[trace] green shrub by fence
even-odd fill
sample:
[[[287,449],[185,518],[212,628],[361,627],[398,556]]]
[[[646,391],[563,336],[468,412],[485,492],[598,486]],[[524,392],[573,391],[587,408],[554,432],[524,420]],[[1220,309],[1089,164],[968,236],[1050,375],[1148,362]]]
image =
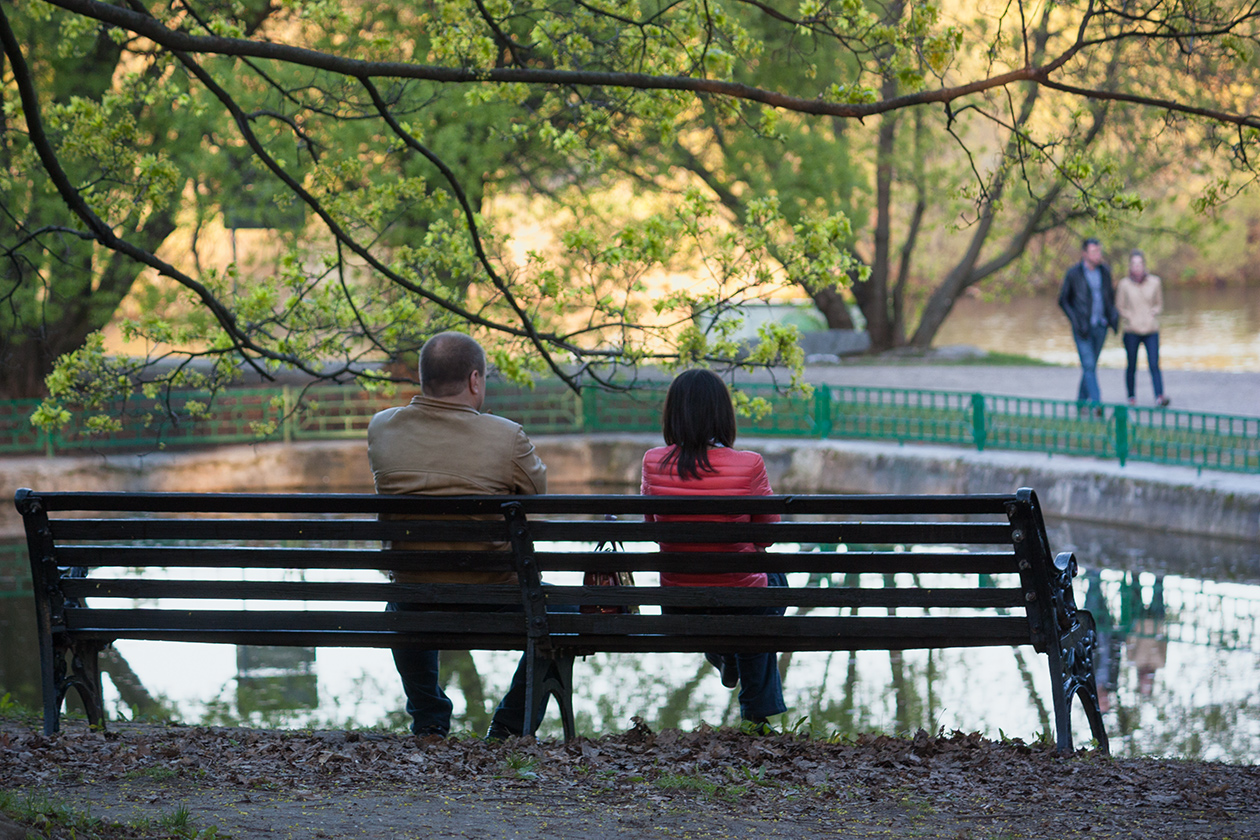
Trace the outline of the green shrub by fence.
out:
[[[1260,418],[1111,405],[1095,409],[1072,402],[959,392],[819,385],[810,398],[785,396],[770,385],[753,385],[742,389],[769,402],[771,410],[761,417],[740,420],[743,435],[824,438],[851,438],[1037,452],[1179,465],[1260,474]],[[61,431],[48,436],[31,428],[29,420],[38,400],[0,401],[0,455],[63,454],[86,451],[147,450],[233,443],[361,438],[373,413],[411,398],[409,393],[386,398],[351,387],[323,386],[310,388],[235,389],[217,395],[206,418],[189,421],[182,408],[190,400],[205,402],[207,395],[192,393],[173,400],[177,419],[166,417],[156,402],[135,401],[112,407],[109,414],[153,417],[149,428],[133,419],[122,433],[88,435],[78,415]],[[665,384],[648,382],[627,393],[586,389],[580,397],[558,384],[541,384],[531,390],[492,382],[486,407],[523,424],[532,435],[611,432],[657,432]],[[258,425],[274,426],[274,431],[260,439]]]

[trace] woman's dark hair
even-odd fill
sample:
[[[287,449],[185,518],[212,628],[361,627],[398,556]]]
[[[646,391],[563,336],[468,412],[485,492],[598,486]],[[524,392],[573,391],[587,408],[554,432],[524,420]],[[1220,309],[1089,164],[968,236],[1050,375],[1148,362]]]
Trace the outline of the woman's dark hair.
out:
[[[709,447],[716,444],[732,447],[736,436],[736,422],[733,404],[727,387],[718,375],[708,369],[692,369],[679,374],[672,382],[667,392],[662,417],[662,429],[665,443],[676,447],[660,461],[663,468],[675,466],[679,477],[700,479],[700,470],[713,471],[708,455]]]

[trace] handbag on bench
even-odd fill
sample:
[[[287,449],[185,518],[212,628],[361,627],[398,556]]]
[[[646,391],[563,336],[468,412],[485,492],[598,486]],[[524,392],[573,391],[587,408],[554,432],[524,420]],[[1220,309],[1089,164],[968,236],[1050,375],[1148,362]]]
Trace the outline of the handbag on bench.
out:
[[[633,573],[629,571],[604,572],[587,571],[584,575],[583,586],[635,586]],[[604,605],[584,604],[579,607],[581,614],[636,614],[640,611],[637,605]],[[609,541],[605,541],[598,544],[594,550],[601,552],[613,552],[622,550],[620,543]]]

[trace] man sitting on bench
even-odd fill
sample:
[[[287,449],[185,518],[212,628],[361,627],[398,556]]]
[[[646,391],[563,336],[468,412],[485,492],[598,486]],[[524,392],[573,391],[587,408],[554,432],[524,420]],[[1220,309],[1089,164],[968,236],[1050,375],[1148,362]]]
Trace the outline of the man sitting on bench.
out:
[[[373,417],[368,430],[368,454],[378,494],[464,495],[468,494],[531,495],[546,493],[546,469],[521,426],[504,418],[480,413],[485,397],[486,358],[483,350],[473,338],[462,333],[444,332],[429,339],[421,350],[419,366],[422,393],[407,405],[384,410]],[[412,730],[416,735],[448,735],[453,704],[442,689],[439,677],[439,651],[400,646],[392,651],[407,699],[406,708],[413,719]],[[538,719],[525,727],[526,662],[523,655],[510,687],[495,712],[486,737],[492,741],[536,731],[547,703],[541,703]],[[395,583],[517,583],[514,573],[393,571]],[[459,544],[394,542],[392,548],[439,550],[488,547]],[[388,610],[434,610],[432,604],[390,603]],[[543,674],[552,662],[540,659],[536,664]],[[502,610],[521,610],[520,606],[505,606]]]

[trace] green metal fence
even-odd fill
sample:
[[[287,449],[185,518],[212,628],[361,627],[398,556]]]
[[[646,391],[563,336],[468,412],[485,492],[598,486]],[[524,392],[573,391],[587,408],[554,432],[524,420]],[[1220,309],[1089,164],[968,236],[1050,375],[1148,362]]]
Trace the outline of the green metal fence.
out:
[[[787,397],[771,385],[750,384],[740,390],[767,401],[771,409],[760,417],[740,420],[743,435],[826,438],[852,438],[1073,455],[1126,461],[1140,461],[1260,474],[1260,418],[1114,405],[1084,406],[1074,402],[960,392],[818,385],[811,397]],[[0,455],[54,454],[127,449],[144,450],[247,442],[362,438],[373,413],[409,400],[411,392],[386,397],[351,387],[325,386],[312,388],[235,389],[216,395],[205,418],[187,419],[188,402],[209,402],[208,395],[191,393],[174,399],[174,415],[165,415],[157,401],[136,400],[110,407],[107,414],[151,418],[151,425],[130,421],[123,432],[92,436],[84,425],[85,415],[76,415],[64,429],[50,436],[33,430],[28,419],[39,403],[33,400],[0,402]],[[522,424],[533,434],[658,431],[665,383],[642,383],[629,393],[587,389],[579,396],[556,382],[524,388],[491,382],[487,407]]]

